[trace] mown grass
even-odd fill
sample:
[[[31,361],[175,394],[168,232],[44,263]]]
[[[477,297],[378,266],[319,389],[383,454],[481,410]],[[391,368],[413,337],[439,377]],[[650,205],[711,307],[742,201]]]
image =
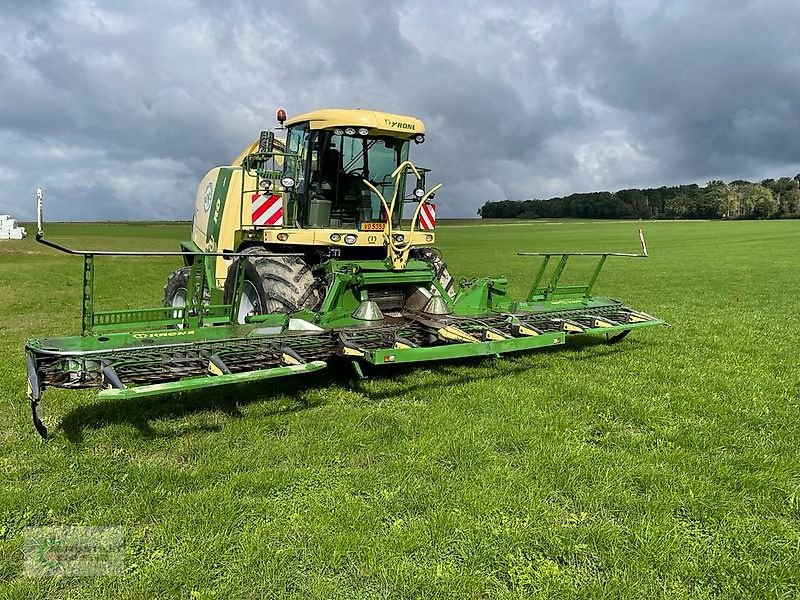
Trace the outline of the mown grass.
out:
[[[134,402],[100,402],[90,394],[49,390],[44,407],[55,437],[45,444],[33,432],[26,403],[22,345],[27,337],[77,332],[79,325],[80,262],[27,241],[0,244],[0,409],[4,419],[0,434],[0,590],[8,597],[377,598],[561,597],[686,598],[797,598],[800,575],[800,466],[797,461],[800,330],[797,319],[800,223],[788,222],[644,223],[652,258],[610,261],[597,289],[671,322],[675,327],[636,333],[618,345],[572,344],[566,349],[487,360],[428,364],[373,373],[370,379],[354,384],[345,365],[334,365],[315,379],[284,380],[277,384]],[[635,223],[566,222],[444,226],[437,241],[457,277],[505,273],[517,295],[526,292],[534,260],[513,255],[516,250],[637,250]],[[105,578],[25,578],[22,573],[22,542],[28,525],[120,525],[125,531],[125,575]],[[106,258],[100,264],[98,288],[106,307],[155,304],[173,260],[155,258],[145,262]],[[187,234],[186,225],[50,225],[49,235],[80,247],[172,249]]]

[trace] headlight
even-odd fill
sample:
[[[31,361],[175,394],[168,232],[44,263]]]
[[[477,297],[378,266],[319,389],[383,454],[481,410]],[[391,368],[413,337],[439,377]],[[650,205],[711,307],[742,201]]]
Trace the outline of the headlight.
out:
[[[280,233],[276,236],[279,241],[285,241],[289,238],[288,234],[284,233]]]
[[[422,188],[415,188],[413,193],[416,198],[421,199],[425,194],[425,190]]]
[[[329,239],[333,242],[339,242],[341,239],[341,235],[337,233],[334,233],[330,235]]]
[[[260,187],[265,190],[270,190],[272,183],[270,180],[264,180],[260,181]]]
[[[356,134],[356,129],[352,127],[346,127],[344,131],[348,136],[352,136]]]
[[[358,129],[358,134],[361,136],[366,136],[370,133],[369,132],[368,128],[364,127],[362,127]]]
[[[295,185],[295,180],[291,177],[285,177],[281,180],[281,184],[284,188],[289,189],[294,187]]]
[[[342,128],[335,128],[333,131],[334,134],[338,136],[340,136],[344,134],[344,132]]]
[[[395,234],[394,233],[393,238],[396,242],[403,242],[404,240],[405,239],[403,234]]]
[[[353,234],[347,234],[344,238],[345,243],[351,245],[357,242],[357,236]]]
[[[425,140],[425,138],[423,134],[418,134],[413,137],[416,144],[420,144],[424,142]]]

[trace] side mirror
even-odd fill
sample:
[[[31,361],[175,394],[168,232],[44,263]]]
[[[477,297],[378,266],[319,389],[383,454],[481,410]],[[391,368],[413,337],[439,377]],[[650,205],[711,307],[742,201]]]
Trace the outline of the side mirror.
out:
[[[425,190],[424,188],[425,184],[423,179],[418,178],[413,192],[414,197],[419,201],[423,198],[425,194]]]

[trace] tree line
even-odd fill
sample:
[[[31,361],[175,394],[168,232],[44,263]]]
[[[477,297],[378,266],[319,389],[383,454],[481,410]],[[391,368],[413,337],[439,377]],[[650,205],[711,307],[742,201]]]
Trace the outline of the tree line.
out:
[[[728,183],[718,180],[712,180],[702,187],[696,184],[642,189],[627,189],[611,192],[576,193],[568,196],[542,199],[487,201],[478,211],[480,218],[519,218],[524,219],[557,218],[674,219],[743,219],[800,218],[800,173],[792,178],[766,179],[758,183],[738,179]]]

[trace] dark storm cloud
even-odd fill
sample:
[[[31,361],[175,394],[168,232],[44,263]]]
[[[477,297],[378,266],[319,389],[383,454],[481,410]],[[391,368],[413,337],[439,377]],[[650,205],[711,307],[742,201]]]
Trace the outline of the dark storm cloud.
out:
[[[30,219],[34,187],[47,187],[49,219],[189,218],[196,184],[207,168],[230,160],[263,128],[274,126],[274,108],[284,105],[291,114],[323,107],[363,107],[416,115],[427,121],[429,142],[417,149],[420,163],[431,168],[447,188],[436,197],[443,215],[472,215],[485,200],[509,197],[544,197],[568,192],[727,178],[759,178],[800,171],[800,157],[795,139],[800,119],[800,8],[793,2],[542,2],[414,1],[387,4],[355,0],[289,2],[279,6],[239,2],[142,1],[134,3],[42,0],[26,3],[0,2],[0,100],[0,211]]]
[[[573,60],[569,67],[574,75],[584,81],[588,94],[623,112],[632,133],[648,154],[664,161],[676,173],[662,172],[669,180],[681,175],[691,179],[720,174],[759,176],[758,170],[771,170],[800,163],[796,134],[800,120],[800,68],[798,8],[794,2],[708,2],[680,4],[664,3],[660,9],[623,25],[618,14],[606,15],[606,26],[597,31],[602,21],[576,23],[571,31],[580,42],[563,55]]]

